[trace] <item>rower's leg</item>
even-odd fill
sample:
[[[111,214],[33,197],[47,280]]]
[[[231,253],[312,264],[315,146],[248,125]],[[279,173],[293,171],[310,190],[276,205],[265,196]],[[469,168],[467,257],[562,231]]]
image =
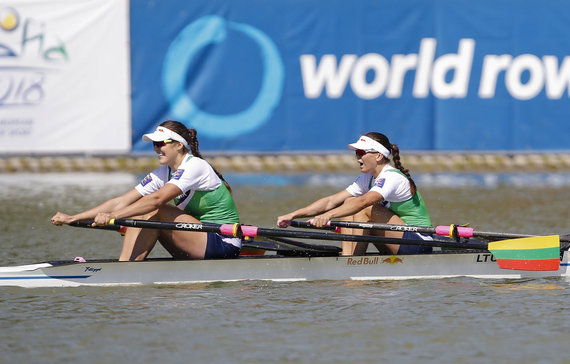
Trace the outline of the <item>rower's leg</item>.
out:
[[[122,251],[119,260],[122,261],[129,261],[144,260],[152,250],[158,240],[173,257],[181,259],[203,259],[206,250],[207,240],[207,233],[175,230],[168,230],[128,228],[124,239]],[[146,220],[169,221],[191,223],[201,223],[197,219],[172,206],[165,205],[154,211],[138,218]]]
[[[375,222],[379,223],[399,225],[405,225],[404,221],[387,208],[378,204],[365,208],[353,215],[342,218],[342,221]],[[399,231],[369,230],[349,228],[341,228],[341,234],[384,236],[392,238],[403,238],[403,232]],[[342,244],[342,255],[363,255],[367,252],[368,243],[343,241]],[[397,254],[400,244],[386,244],[376,243],[375,246],[381,254]]]
[[[204,259],[207,245],[208,233],[195,231],[169,230],[160,230],[159,241],[164,247],[174,258],[183,259]],[[192,216],[185,213],[179,209],[171,206],[164,206],[160,211],[158,218],[162,221],[171,221],[185,223],[199,223],[201,222]]]
[[[126,231],[123,242],[122,250],[118,261],[137,261],[144,260],[148,255],[155,245],[160,231],[156,229],[140,229],[142,228],[129,227]],[[153,219],[157,212],[156,210],[144,216],[138,216],[133,218],[149,220]]]
[[[386,224],[405,225],[404,221],[387,208],[378,204],[372,206],[370,218],[368,221]],[[383,236],[393,238],[403,238],[403,231],[393,231],[389,230],[385,231],[381,230],[370,230],[371,234],[377,236]],[[400,244],[381,244],[379,243],[375,245],[380,252],[386,252],[393,254],[397,254]]]
[[[343,256],[364,255],[368,247],[368,243],[363,242],[341,241],[342,253]],[[370,214],[370,207],[364,209],[353,215],[341,218],[342,221],[368,221]],[[367,231],[363,229],[349,228],[341,228],[340,232],[341,234],[358,235],[367,235]]]

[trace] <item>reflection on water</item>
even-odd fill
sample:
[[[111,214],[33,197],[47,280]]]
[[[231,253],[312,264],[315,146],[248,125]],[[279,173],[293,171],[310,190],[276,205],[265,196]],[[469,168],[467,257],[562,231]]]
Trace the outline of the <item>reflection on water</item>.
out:
[[[251,363],[284,362],[326,363],[357,362],[436,362],[567,363],[567,340],[564,334],[570,331],[566,312],[570,294],[569,283],[563,279],[495,280],[458,279],[397,281],[244,282],[183,285],[124,287],[95,287],[35,289],[0,288],[0,349],[4,362],[81,362],[96,363],[119,362],[228,362]],[[122,238],[114,232],[51,226],[48,219],[58,210],[74,213],[131,189],[142,177],[129,174],[82,174],[55,175],[2,175],[0,193],[0,266],[48,260],[71,259],[77,255],[100,258],[117,257]],[[468,223],[480,230],[539,234],[569,232],[570,179],[568,174],[483,175],[479,174],[414,175],[435,224]],[[226,178],[232,185],[242,220],[247,223],[272,227],[277,216],[347,186],[357,175],[230,175]],[[166,256],[164,250],[156,249],[152,256]]]

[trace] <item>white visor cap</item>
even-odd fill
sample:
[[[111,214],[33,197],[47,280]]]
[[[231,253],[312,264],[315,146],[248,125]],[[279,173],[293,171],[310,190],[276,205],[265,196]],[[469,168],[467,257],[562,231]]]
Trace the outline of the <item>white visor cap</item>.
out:
[[[175,132],[162,126],[158,126],[154,132],[148,134],[144,134],[142,138],[145,141],[153,141],[157,142],[166,140],[170,139],[182,143],[186,147],[188,147],[188,143],[182,136]]]
[[[369,137],[363,135],[359,137],[357,142],[348,145],[348,149],[355,150],[360,149],[369,152],[377,152],[383,155],[387,158],[390,158],[391,152],[381,144]]]

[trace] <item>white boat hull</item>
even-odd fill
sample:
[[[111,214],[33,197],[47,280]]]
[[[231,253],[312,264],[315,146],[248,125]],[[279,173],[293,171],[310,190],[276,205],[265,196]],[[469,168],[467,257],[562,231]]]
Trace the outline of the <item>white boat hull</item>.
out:
[[[226,281],[261,280],[284,281],[339,280],[393,280],[416,279],[435,279],[455,277],[470,277],[492,279],[515,279],[529,277],[568,277],[569,252],[565,251],[559,271],[524,271],[500,269],[489,252],[391,256],[369,255],[362,257],[285,257],[273,256],[243,257],[227,260],[185,261],[165,259],[153,259],[141,262],[121,262],[109,260],[96,260],[83,263],[71,262],[51,262],[0,268],[0,286],[43,287],[97,286],[116,285],[163,284],[173,284]]]

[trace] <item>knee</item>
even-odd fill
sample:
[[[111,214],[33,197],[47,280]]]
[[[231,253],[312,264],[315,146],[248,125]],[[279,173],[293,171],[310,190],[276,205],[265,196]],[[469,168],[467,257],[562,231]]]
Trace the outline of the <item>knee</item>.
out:
[[[396,215],[389,209],[379,204],[375,204],[372,208],[371,213],[371,220],[377,222],[382,223],[401,224],[405,223]]]

